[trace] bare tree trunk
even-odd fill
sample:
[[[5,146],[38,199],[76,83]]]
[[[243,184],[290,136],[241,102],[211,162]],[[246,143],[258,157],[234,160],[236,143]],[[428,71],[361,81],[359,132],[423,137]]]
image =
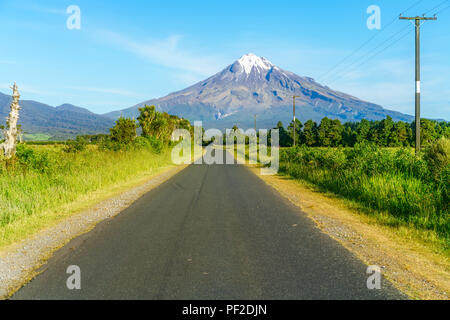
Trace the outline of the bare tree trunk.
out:
[[[17,124],[19,117],[19,112],[20,108],[19,103],[20,94],[19,94],[17,85],[14,82],[14,86],[10,88],[13,90],[12,101],[10,108],[10,113],[7,119],[7,125],[4,131],[5,141],[0,147],[3,151],[4,155],[6,159],[10,159],[14,154],[15,156],[17,142],[18,130]]]

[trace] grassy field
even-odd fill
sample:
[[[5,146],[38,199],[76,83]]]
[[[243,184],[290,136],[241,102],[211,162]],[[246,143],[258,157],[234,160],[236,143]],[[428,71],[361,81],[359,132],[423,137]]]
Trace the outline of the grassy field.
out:
[[[46,134],[39,133],[33,134],[29,134],[25,133],[23,136],[25,140],[30,141],[48,141],[51,137],[50,135]]]
[[[448,140],[441,140],[442,148],[438,150],[430,148],[421,158],[416,158],[410,149],[398,149],[380,148],[370,145],[359,145],[354,148],[311,148],[303,147],[280,150],[280,173],[285,174],[313,185],[323,192],[331,192],[350,201],[364,212],[375,217],[380,223],[394,227],[405,226],[415,230],[421,230],[428,240],[438,244],[441,250],[448,252],[450,243],[449,180],[450,167],[449,160]]]
[[[18,150],[18,157],[13,164],[0,160],[0,247],[7,245],[59,219],[68,213],[98,200],[110,193],[118,190],[124,186],[135,184],[171,164],[169,148],[164,148],[161,152],[156,152],[150,148],[140,148],[118,151],[99,151],[96,145],[90,145],[83,152],[69,153],[63,151],[64,146],[58,145],[27,146],[21,145]]]

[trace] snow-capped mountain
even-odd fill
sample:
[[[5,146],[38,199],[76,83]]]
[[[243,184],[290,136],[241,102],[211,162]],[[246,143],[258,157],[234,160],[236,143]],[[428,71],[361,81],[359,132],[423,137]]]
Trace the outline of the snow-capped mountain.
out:
[[[297,116],[301,121],[312,120],[319,121],[324,117],[337,118],[343,121],[354,121],[363,119],[376,120],[382,119],[389,115],[395,120],[412,121],[411,116],[384,109],[378,105],[363,101],[350,95],[333,90],[316,82],[312,78],[299,76],[293,73],[280,68],[264,58],[248,53],[215,75],[190,87],[158,99],[149,100],[127,109],[107,114],[110,118],[115,118],[121,115],[128,116],[137,116],[137,108],[147,104],[156,106],[159,110],[164,111],[184,117],[192,121],[199,120],[205,121],[207,126],[220,128],[235,124],[245,127],[253,126],[253,116],[257,115],[259,127],[270,127],[280,120],[286,124],[292,117],[292,97],[296,94]]]

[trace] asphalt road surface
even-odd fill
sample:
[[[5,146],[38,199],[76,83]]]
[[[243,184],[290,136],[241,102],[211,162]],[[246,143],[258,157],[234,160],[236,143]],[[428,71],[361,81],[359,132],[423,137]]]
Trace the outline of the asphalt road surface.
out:
[[[57,252],[48,262],[43,272],[16,293],[12,299],[232,299],[396,299],[404,297],[383,278],[381,290],[369,290],[366,285],[367,277],[366,266],[338,243],[315,227],[314,223],[303,213],[268,186],[243,165],[192,165],[168,181],[145,195],[130,207],[114,218],[101,223],[92,231],[72,241]],[[69,265],[78,265],[81,271],[81,290],[69,290],[65,284],[69,276],[66,272]]]

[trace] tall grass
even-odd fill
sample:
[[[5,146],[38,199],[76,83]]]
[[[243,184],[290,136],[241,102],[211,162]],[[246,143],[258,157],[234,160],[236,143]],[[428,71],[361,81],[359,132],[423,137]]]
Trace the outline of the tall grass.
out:
[[[409,225],[415,228],[435,231],[442,240],[449,244],[450,235],[449,192],[450,183],[449,140],[443,139],[436,143],[441,147],[432,146],[422,158],[415,157],[410,149],[388,149],[366,144],[360,144],[348,149],[338,148],[313,148],[303,147],[280,150],[280,171],[295,178],[304,180],[317,186],[324,191],[329,191],[356,202],[374,214],[382,215],[385,223],[393,225]]]
[[[170,164],[170,152],[166,149],[155,151],[150,148],[135,148],[119,151],[99,151],[97,146],[90,145],[85,151],[76,153],[63,152],[63,147],[55,145],[51,146],[22,146],[18,148],[17,158],[13,164],[6,165],[5,161],[0,161],[0,228],[24,217],[56,209],[61,206],[72,203],[84,195],[125,182],[141,174],[149,173],[158,168]]]

